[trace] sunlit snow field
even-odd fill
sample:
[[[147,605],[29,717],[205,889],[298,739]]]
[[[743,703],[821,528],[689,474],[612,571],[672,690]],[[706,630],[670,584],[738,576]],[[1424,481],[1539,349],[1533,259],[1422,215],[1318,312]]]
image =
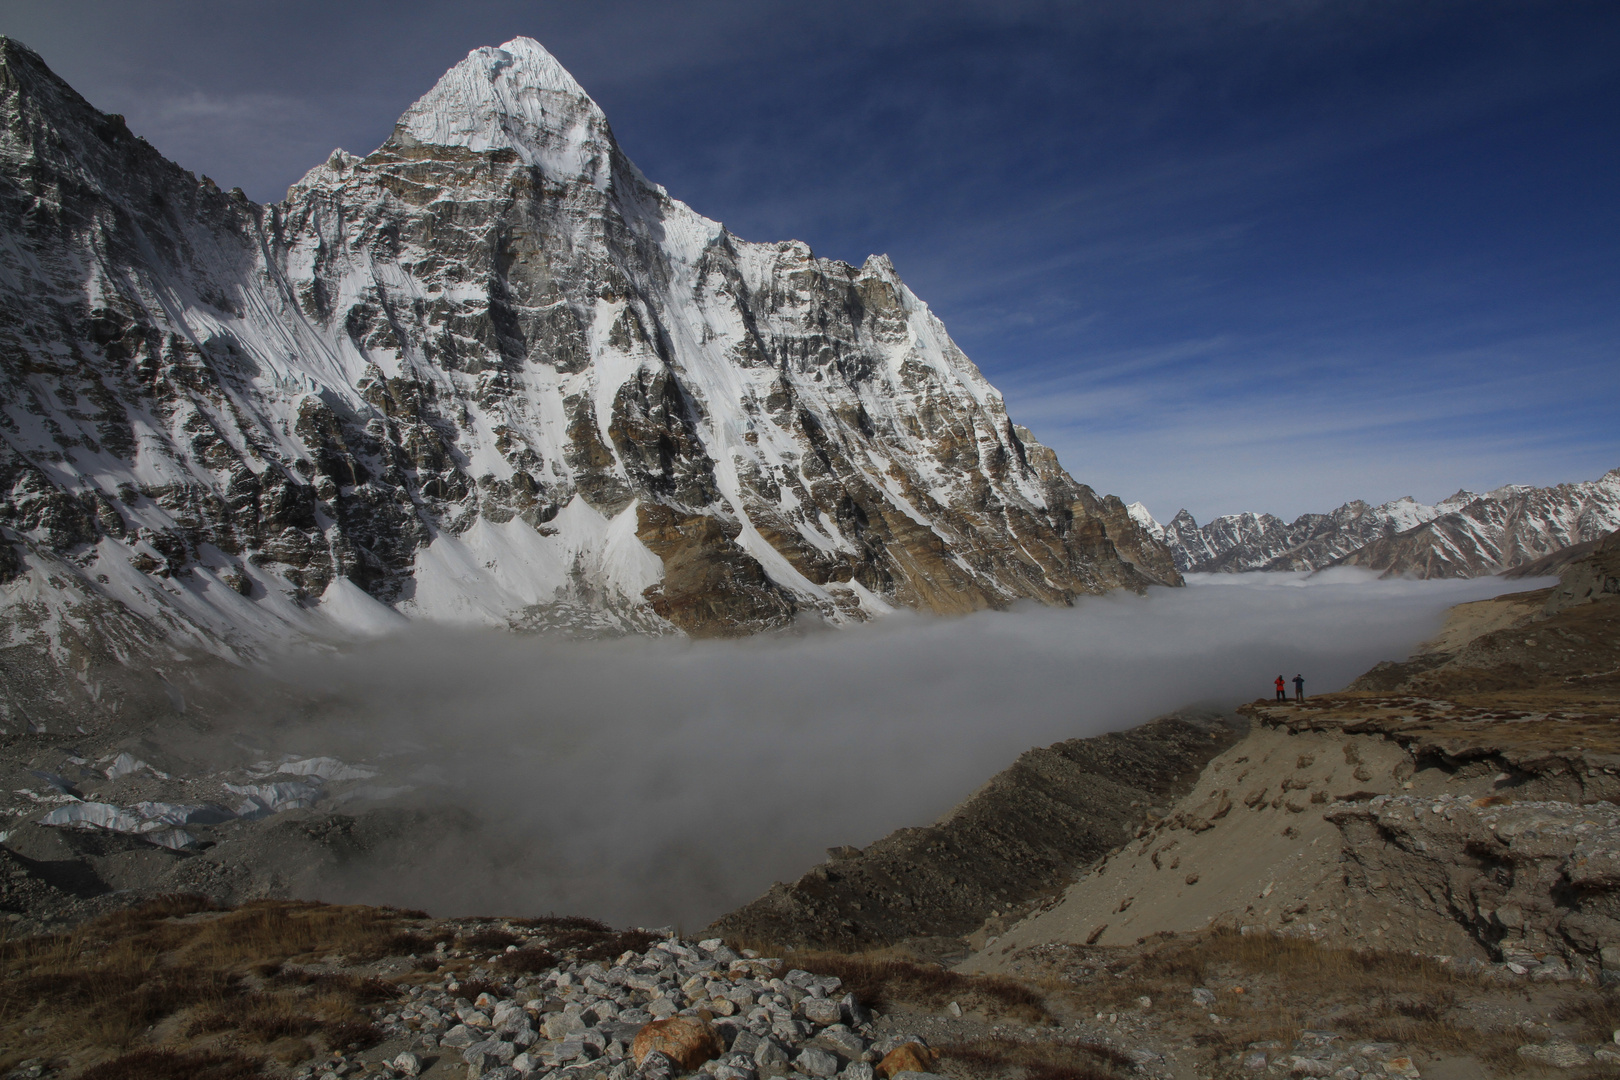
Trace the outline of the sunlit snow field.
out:
[[[345,704],[312,724],[278,731],[281,750],[364,757],[419,798],[457,803],[489,822],[486,847],[445,851],[442,877],[366,875],[331,896],[426,906],[440,912],[582,912],[614,922],[695,927],[822,860],[829,844],[864,845],[898,827],[929,823],[1029,747],[1136,725],[1161,712],[1200,702],[1224,707],[1271,694],[1274,677],[1304,675],[1307,693],[1336,690],[1381,659],[1399,659],[1437,630],[1449,605],[1542,585],[1537,581],[1382,581],[1354,569],[1321,574],[1195,575],[1185,588],[1087,598],[1071,610],[1031,606],[955,619],[900,616],[855,629],[735,642],[618,641],[574,644],[500,634],[413,629],[339,655],[285,660],[277,677]]]

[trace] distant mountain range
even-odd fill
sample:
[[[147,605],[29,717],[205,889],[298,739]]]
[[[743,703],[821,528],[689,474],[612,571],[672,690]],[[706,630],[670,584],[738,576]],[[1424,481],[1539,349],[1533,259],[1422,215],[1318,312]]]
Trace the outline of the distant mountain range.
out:
[[[1185,509],[1163,525],[1138,502],[1128,509],[1144,530],[1165,544],[1182,573],[1309,570],[1341,565],[1366,567],[1388,576],[1469,578],[1510,570],[1577,544],[1594,541],[1620,527],[1620,468],[1596,480],[1541,488],[1512,484],[1481,495],[1462,490],[1432,507],[1406,497],[1375,506],[1356,499],[1326,514],[1304,514],[1290,523],[1269,514],[1243,513],[1220,516],[1201,527]]]

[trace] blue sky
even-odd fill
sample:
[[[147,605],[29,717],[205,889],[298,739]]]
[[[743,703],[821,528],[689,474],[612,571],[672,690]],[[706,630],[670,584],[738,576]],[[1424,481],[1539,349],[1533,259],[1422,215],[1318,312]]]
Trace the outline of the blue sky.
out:
[[[0,30],[30,44],[97,106],[117,113],[178,162],[266,202],[337,145],[362,154],[383,141],[398,115],[469,49],[526,34],[543,41],[605,108],[629,156],[673,194],[750,240],[804,239],[820,254],[857,262],[883,251],[1007,398],[1009,407],[1084,483],[1146,503],[1162,520],[1184,505],[1200,518],[1246,508],[1291,516],[1346,501],[1593,478],[1620,464],[1620,3],[1592,2],[1265,0],[1042,2],[684,0],[422,3],[0,2]]]

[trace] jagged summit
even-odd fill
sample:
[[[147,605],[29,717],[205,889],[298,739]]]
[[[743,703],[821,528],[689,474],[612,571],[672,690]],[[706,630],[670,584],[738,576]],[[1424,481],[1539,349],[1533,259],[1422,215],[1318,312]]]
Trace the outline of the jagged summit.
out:
[[[482,47],[471,52],[401,116],[394,139],[404,146],[464,147],[477,154],[510,149],[526,164],[539,166],[553,176],[579,176],[594,163],[602,169],[610,137],[605,115],[567,70],[536,40],[519,36],[498,48]]]

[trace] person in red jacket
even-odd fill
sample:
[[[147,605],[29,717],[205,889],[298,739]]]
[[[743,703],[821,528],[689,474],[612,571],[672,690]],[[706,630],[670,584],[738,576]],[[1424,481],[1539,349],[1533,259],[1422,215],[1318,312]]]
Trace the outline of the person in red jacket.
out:
[[[1283,676],[1279,675],[1275,681],[1276,695],[1276,699],[1282,701],[1287,701],[1286,684]]]

